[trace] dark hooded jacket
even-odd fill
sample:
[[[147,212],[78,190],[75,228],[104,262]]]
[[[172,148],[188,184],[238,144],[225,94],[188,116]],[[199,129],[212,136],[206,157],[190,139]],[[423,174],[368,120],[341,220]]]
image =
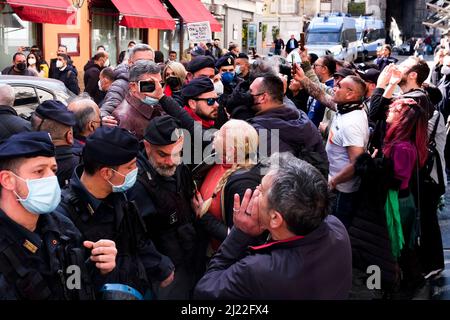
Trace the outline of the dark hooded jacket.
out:
[[[301,151],[318,153],[322,161],[328,163],[327,155],[319,132],[315,126],[304,112],[300,110],[297,110],[284,106],[278,108],[272,109],[257,115],[251,119],[247,120],[254,128],[258,130],[261,138],[261,129],[265,129],[271,131],[267,133],[267,148],[268,152],[267,157],[277,150],[271,150],[271,143],[272,137],[277,133],[269,134],[272,130],[278,129],[279,141],[279,152],[290,152],[297,157]]]

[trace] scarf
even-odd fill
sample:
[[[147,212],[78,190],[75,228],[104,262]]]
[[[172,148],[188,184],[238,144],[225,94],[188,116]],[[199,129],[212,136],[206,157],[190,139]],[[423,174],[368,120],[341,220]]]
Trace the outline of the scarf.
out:
[[[405,243],[403,233],[399,209],[398,192],[390,189],[386,200],[385,207],[386,219],[388,232],[391,244],[391,250],[394,257],[396,260],[400,255],[401,251]]]
[[[337,105],[337,109],[339,114],[344,114],[357,110],[362,110],[363,108],[363,104],[362,106],[361,102],[351,102],[349,103]]]
[[[196,122],[200,122],[203,128],[208,129],[212,128],[214,125],[214,120],[207,120],[203,119],[196,114],[192,109],[187,106],[185,106],[184,109]]]

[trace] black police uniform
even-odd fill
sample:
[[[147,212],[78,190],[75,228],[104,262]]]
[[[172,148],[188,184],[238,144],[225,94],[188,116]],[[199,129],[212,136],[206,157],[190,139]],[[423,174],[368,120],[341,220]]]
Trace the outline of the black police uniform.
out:
[[[128,195],[136,204],[146,224],[149,234],[158,250],[169,257],[175,265],[175,281],[165,289],[159,289],[158,295],[160,299],[190,299],[195,282],[204,274],[205,264],[206,238],[203,247],[200,238],[199,231],[195,223],[195,214],[191,207],[191,200],[194,195],[195,186],[189,169],[183,164],[179,165],[172,177],[166,177],[159,175],[150,163],[144,151],[138,155],[138,179],[134,187],[128,191]],[[172,144],[171,138],[174,128],[179,126],[178,122],[174,127],[175,119],[169,116],[162,116],[152,120],[147,129],[144,139],[155,145],[165,145]]]
[[[94,264],[89,261],[85,262],[85,250],[81,242],[81,234],[69,219],[55,212],[39,216],[36,229],[32,232],[12,220],[4,211],[0,210],[0,300],[6,299],[11,300],[19,299],[34,300],[49,299],[53,300],[86,299],[94,299],[90,275],[98,272]],[[25,132],[14,135],[0,145],[0,161],[23,157],[54,157],[54,147],[48,133],[40,132]],[[70,265],[77,265],[81,273],[81,290],[74,289],[70,290],[67,284],[72,271],[67,269]]]
[[[116,268],[106,276],[98,277],[94,280],[97,291],[105,284],[123,284],[134,288],[143,296],[150,291],[152,282],[165,280],[173,270],[173,265],[169,258],[160,254],[146,234],[145,226],[134,204],[128,200],[123,192],[112,193],[104,199],[97,199],[88,191],[80,180],[84,167],[80,165],[75,171],[69,185],[63,190],[61,203],[57,210],[71,219],[81,232],[84,238],[93,241],[108,239],[115,241],[117,249]],[[129,162],[136,156],[138,143],[135,137],[122,128],[110,128],[102,127],[87,139],[85,150],[86,156],[92,159],[100,159],[95,162],[106,163],[111,162],[113,166]],[[117,134],[109,134],[113,131]]]
[[[74,169],[80,162],[80,158],[73,153],[72,146],[68,145],[63,145],[61,146],[56,146],[55,155],[58,168],[56,174],[58,178],[59,185],[62,187],[68,184],[69,181],[73,174]],[[37,116],[44,120],[49,119],[67,126],[73,127],[77,122],[73,113],[67,110],[67,107],[59,101],[47,100],[38,106],[35,112]]]

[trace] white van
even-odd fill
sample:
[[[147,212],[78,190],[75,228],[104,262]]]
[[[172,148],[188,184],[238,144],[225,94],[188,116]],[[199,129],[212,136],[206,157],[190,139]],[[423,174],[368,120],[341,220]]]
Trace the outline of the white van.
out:
[[[312,19],[307,30],[306,45],[309,53],[314,53],[320,56],[332,54],[336,59],[345,60],[352,63],[357,57],[358,44],[356,34],[356,28],[355,19],[347,16],[341,13],[336,14],[329,14],[322,16],[320,14]]]
[[[386,42],[386,32],[384,24],[382,20],[367,16],[362,16],[356,19],[356,28],[358,43],[358,58],[364,61],[369,58],[376,56],[377,48],[383,46]]]

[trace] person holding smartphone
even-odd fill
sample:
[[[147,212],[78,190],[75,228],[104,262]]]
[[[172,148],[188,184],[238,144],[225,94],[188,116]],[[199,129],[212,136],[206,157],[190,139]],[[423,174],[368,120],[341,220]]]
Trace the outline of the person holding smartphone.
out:
[[[118,120],[119,126],[132,132],[140,141],[144,136],[144,131],[150,120],[157,116],[160,116],[162,110],[157,99],[153,98],[151,94],[155,89],[155,82],[161,82],[162,80],[160,67],[152,61],[139,60],[130,68],[129,85],[129,90],[125,98],[122,102],[115,110],[112,115]]]

